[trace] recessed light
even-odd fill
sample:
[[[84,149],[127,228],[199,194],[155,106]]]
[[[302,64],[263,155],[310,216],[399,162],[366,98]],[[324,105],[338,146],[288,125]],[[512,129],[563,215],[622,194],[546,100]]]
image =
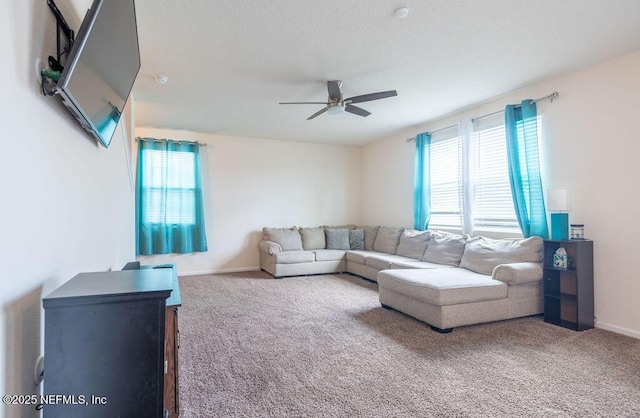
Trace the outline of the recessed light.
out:
[[[154,78],[156,82],[163,85],[167,83],[169,80],[169,78],[167,76],[163,75],[155,75]]]
[[[397,9],[394,13],[395,17],[399,19],[403,19],[407,17],[409,13],[409,9],[405,7],[404,7]]]

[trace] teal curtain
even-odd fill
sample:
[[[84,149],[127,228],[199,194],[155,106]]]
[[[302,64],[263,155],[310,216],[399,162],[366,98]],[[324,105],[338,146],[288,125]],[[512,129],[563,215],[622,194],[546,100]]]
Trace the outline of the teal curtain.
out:
[[[430,214],[430,146],[431,137],[428,132],[417,134],[416,141],[414,175],[414,229],[419,230],[424,230],[428,229]]]
[[[178,141],[163,139],[139,138],[136,189],[136,253],[144,255],[157,254],[207,252],[202,192],[199,151],[199,144],[194,142]]]
[[[507,153],[509,173],[512,195],[518,221],[524,237],[537,236],[548,239],[548,229],[540,170],[537,124],[537,111],[535,102],[529,99],[522,101],[521,105],[508,105],[505,109],[505,126],[507,145]]]

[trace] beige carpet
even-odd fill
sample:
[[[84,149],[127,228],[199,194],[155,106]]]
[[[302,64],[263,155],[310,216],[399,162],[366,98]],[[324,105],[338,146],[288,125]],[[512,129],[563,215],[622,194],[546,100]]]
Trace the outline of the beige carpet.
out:
[[[528,416],[549,417],[640,417],[640,340],[597,329],[577,332],[544,323],[540,316],[458,328],[450,334],[438,334],[423,323],[397,312],[383,309],[378,302],[377,285],[351,275],[323,275],[275,280],[264,272],[184,277],[180,279],[183,305],[180,311],[180,399],[184,418],[207,417],[506,417]]]

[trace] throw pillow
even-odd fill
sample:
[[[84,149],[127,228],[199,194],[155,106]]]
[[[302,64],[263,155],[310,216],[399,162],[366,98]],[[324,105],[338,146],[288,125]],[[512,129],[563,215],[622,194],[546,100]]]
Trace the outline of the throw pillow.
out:
[[[336,226],[332,226],[324,225],[323,228],[326,229],[343,229],[352,230],[356,229],[356,226],[352,224],[348,224],[346,225]]]
[[[302,245],[305,250],[322,249],[326,248],[326,245],[324,229],[321,227],[317,227],[313,228],[299,228],[299,232],[301,236],[302,241]]]
[[[350,250],[349,239],[349,229],[325,229],[327,249],[340,250]]]
[[[283,251],[294,250],[303,250],[301,236],[296,227],[295,226],[291,228],[273,228],[263,227],[264,240],[275,242],[280,245]]]
[[[399,242],[400,236],[404,228],[386,227],[383,226],[379,229],[374,242],[373,250],[379,252],[394,254],[396,253],[397,247]]]
[[[351,250],[365,250],[364,236],[365,237],[363,229],[349,230],[349,242]]]
[[[474,237],[466,243],[465,249],[459,266],[481,274],[491,275],[496,266],[501,264],[527,262],[534,262],[538,263],[542,262],[543,246],[543,240],[539,237],[532,237],[525,239],[493,239],[482,237]]]
[[[422,260],[433,263],[448,265],[456,267],[459,266],[465,247],[468,235],[451,234],[435,230],[429,242]]]
[[[400,238],[396,254],[415,259],[420,260],[423,256],[427,248],[428,243],[431,236],[431,231],[404,230]]]
[[[380,227],[379,226],[369,227],[365,226],[361,226],[356,229],[364,229],[364,242],[365,250],[369,251],[373,251],[374,242],[377,236],[378,231]]]

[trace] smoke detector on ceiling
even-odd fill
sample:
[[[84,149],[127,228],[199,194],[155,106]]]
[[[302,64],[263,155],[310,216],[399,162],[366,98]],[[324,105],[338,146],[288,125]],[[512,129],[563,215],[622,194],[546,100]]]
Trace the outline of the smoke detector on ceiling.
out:
[[[167,76],[163,75],[155,75],[154,78],[157,83],[160,84],[164,85],[165,84],[169,81],[169,78]]]
[[[394,13],[395,17],[399,19],[403,19],[407,17],[409,13],[409,9],[405,7],[404,7],[397,9]]]

